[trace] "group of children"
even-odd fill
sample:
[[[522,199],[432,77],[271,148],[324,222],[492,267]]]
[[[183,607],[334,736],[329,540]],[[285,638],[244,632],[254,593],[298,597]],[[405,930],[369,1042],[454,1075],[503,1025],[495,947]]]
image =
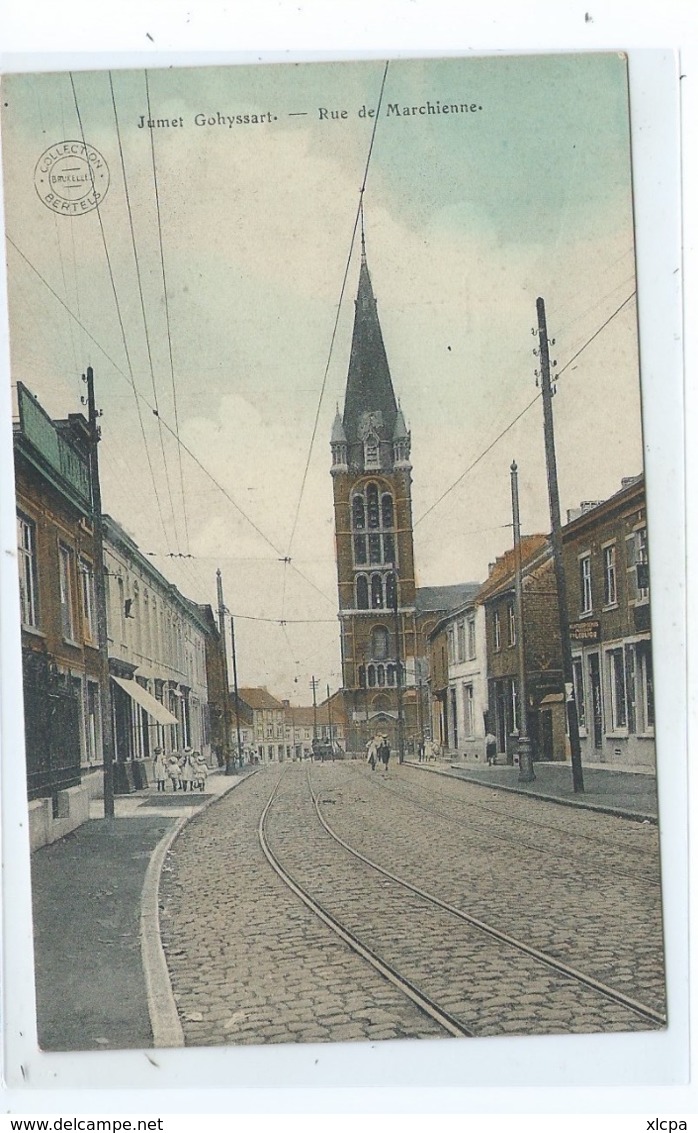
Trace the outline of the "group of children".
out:
[[[208,773],[208,769],[204,756],[186,747],[181,754],[173,753],[167,758],[161,749],[156,747],[152,773],[158,791],[165,791],[167,778],[171,782],[173,791],[180,790],[184,791],[197,789],[203,793]]]

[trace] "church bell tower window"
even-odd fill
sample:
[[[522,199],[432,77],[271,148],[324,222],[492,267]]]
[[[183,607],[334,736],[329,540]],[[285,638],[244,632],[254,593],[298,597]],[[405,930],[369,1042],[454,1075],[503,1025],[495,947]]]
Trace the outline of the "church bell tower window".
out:
[[[380,467],[380,447],[378,438],[376,434],[372,433],[366,437],[364,444],[364,463],[366,468],[376,468]]]

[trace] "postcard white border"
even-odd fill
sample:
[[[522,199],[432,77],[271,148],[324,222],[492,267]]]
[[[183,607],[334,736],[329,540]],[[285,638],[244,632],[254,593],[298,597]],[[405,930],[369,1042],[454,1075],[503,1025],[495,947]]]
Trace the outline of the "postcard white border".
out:
[[[296,1109],[298,1087],[304,1087],[301,1105],[320,1110],[334,1097],[342,1108],[360,1108],[361,1095],[381,1110],[395,1101],[394,1086],[420,1104],[405,1088],[416,1086],[422,1103],[436,1100],[430,1090],[439,1087],[439,1109],[466,1085],[469,1110],[491,1109],[496,1086],[496,1108],[525,1109],[529,1087],[546,1087],[546,1110],[555,1106],[562,1086],[601,1087],[608,1103],[616,1086],[634,1089],[683,1085],[688,1075],[687,856],[683,511],[684,445],[680,274],[678,60],[671,52],[630,51],[634,175],[649,517],[652,531],[654,640],[658,658],[657,698],[664,897],[666,907],[670,1029],[664,1034],[472,1040],[465,1043],[385,1043],[372,1050],[357,1044],[296,1047],[159,1052],[156,1071],[141,1052],[44,1055],[35,1053],[24,775],[21,756],[19,641],[14,572],[14,499],[5,489],[0,506],[2,608],[0,734],[5,755],[2,769],[6,1017],[6,1070],[14,1091],[24,1082],[34,1090],[25,1110],[41,1109],[39,1092],[60,1090],[60,1109],[70,1100],[75,1110],[101,1106],[92,1091],[109,1091],[112,1108],[116,1090],[159,1090],[130,1100],[131,1109],[167,1109],[161,1089],[177,1088],[177,1108],[203,1112],[211,1106],[201,1087],[227,1087],[227,1107],[259,1108],[246,1091],[275,1085],[282,1093],[264,1095],[269,1108]],[[5,70],[60,70],[70,67],[194,65],[260,59],[220,54],[199,54],[94,56],[38,55],[3,59]],[[9,382],[0,382],[0,472],[4,489],[11,480],[11,438],[9,426]],[[263,53],[263,59],[384,56],[376,50],[348,52],[331,49],[284,52],[282,40]],[[416,44],[404,43],[384,55],[445,55],[423,37]],[[541,49],[545,36],[533,40],[528,27],[517,49]],[[2,364],[7,369],[7,327],[2,323]],[[336,1087],[364,1087],[350,1100]],[[120,1094],[116,1110],[127,1111],[126,1095]],[[196,1089],[180,1090],[182,1081],[196,1082]],[[4,308],[4,273],[0,296]]]

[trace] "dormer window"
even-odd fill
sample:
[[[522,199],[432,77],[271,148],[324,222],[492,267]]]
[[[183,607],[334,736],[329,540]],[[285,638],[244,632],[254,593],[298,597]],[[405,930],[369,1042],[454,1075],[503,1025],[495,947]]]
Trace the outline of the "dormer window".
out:
[[[380,466],[380,449],[378,437],[375,433],[370,433],[366,438],[364,442],[364,462],[366,468],[376,468]]]

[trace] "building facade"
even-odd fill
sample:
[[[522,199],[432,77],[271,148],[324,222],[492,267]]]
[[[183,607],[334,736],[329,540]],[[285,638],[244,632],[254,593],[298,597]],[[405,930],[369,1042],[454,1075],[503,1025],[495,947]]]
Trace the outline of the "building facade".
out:
[[[446,754],[453,758],[484,759],[488,704],[485,607],[475,602],[474,595],[471,599],[439,621],[430,634],[432,706],[432,732],[435,740]]]
[[[106,659],[99,655],[95,577],[100,568],[99,551],[92,511],[88,421],[79,413],[54,422],[22,382],[17,387],[17,419],[14,425],[14,458],[17,508],[17,544],[21,622],[25,738],[31,843],[33,848],[64,835],[88,817],[89,791],[84,781],[102,762],[101,687],[106,678]]]
[[[605,501],[582,505],[563,529],[563,547],[573,654],[573,669],[583,762],[629,764],[652,771],[655,766],[655,721],[651,640],[649,560],[644,476],[624,480],[621,490]]]
[[[521,543],[523,614],[527,703],[527,730],[532,742],[533,758],[540,761],[563,760],[567,757],[565,702],[557,593],[551,547],[547,535],[523,536]],[[511,549],[495,561],[477,597],[477,603],[484,606],[488,685],[487,729],[496,737],[498,757],[513,763],[521,721],[518,687],[518,653],[515,587],[516,555]]]
[[[112,517],[104,516],[104,562],[107,585],[107,614],[109,661],[111,671],[115,749],[114,778],[117,793],[145,786],[155,747],[161,747],[166,754],[188,747],[201,753],[212,766],[212,759],[206,662],[207,620],[196,605],[187,600],[153,565],[129,535]]]
[[[244,704],[252,715],[250,754],[262,763],[281,762],[286,758],[286,735],[284,703],[276,698],[264,687],[241,687],[238,691],[239,700]]]

